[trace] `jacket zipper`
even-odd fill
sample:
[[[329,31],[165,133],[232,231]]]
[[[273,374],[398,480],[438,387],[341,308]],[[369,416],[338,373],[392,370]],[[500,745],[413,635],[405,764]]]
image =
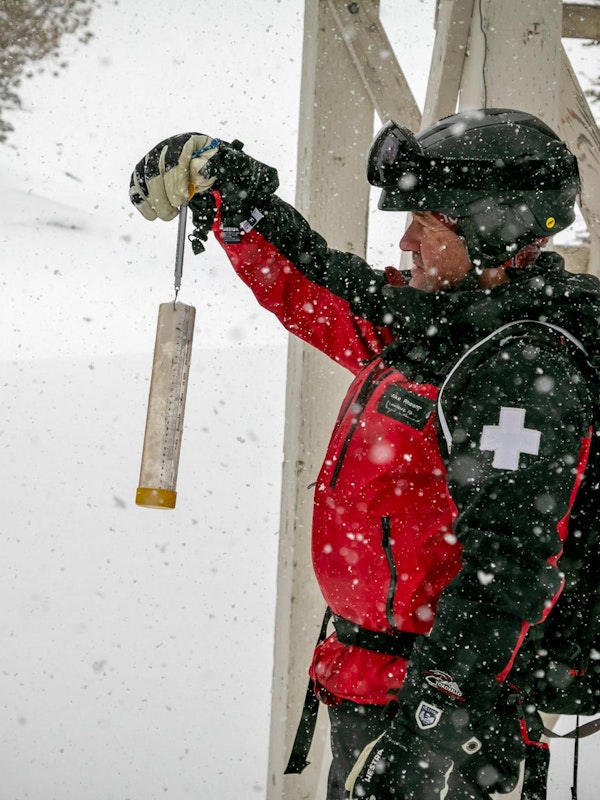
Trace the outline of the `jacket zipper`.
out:
[[[379,361],[365,380],[360,390],[353,401],[346,406],[349,407],[354,405],[359,407],[343,443],[330,481],[330,487],[333,488],[337,481],[341,467],[353,435],[358,425],[363,412],[366,407],[369,398],[373,393],[378,384],[386,377],[394,371],[393,368],[384,369],[382,364]],[[379,371],[379,375],[375,374]]]
[[[390,574],[390,582],[386,602],[386,617],[389,624],[392,628],[396,628],[394,613],[394,601],[397,585],[397,571],[392,552],[391,537],[391,524],[389,515],[382,518],[382,545],[387,561]]]

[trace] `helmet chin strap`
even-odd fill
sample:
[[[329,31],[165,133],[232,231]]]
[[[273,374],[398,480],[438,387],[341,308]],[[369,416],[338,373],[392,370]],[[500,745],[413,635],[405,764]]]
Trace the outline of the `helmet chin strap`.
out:
[[[538,238],[515,253],[508,259],[499,264],[497,260],[492,262],[490,258],[486,264],[477,263],[477,259],[472,259],[473,266],[464,279],[459,284],[460,288],[469,289],[474,289],[479,288],[479,281],[485,269],[503,268],[522,269],[536,262],[541,251],[548,241],[548,238]]]
[[[481,239],[475,226],[469,217],[462,217],[457,220],[457,234],[463,238],[470,258],[475,267],[480,269],[480,273],[487,268],[498,267],[506,261],[509,254],[505,248],[498,248],[499,252],[492,255],[488,255],[482,251],[482,244]]]

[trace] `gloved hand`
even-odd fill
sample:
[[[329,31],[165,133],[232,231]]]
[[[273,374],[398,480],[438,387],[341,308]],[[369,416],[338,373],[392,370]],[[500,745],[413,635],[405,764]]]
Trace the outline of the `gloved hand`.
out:
[[[399,694],[399,711],[388,729],[376,740],[367,746],[357,761],[346,783],[350,800],[440,800],[449,785],[460,785],[476,797],[487,797],[493,791],[508,792],[517,784],[519,767],[525,751],[515,706],[511,702],[510,691],[492,677],[480,674],[465,665],[465,669],[457,668],[452,675],[438,668],[448,656],[424,639],[416,644],[411,660],[409,673]]]
[[[352,770],[345,785],[350,800],[439,800],[448,793],[450,779],[455,766],[454,760],[449,754],[435,751],[429,742],[414,733],[397,720],[390,728],[363,750]]]
[[[189,200],[193,211],[201,222],[204,234],[212,222],[210,211],[215,209],[212,201],[205,201],[205,195],[211,189],[218,191],[221,197],[221,214],[224,227],[237,227],[248,217],[255,206],[264,202],[279,186],[277,171],[242,152],[243,144],[236,139],[232,144],[201,134],[184,132],[158,143],[136,166],[130,180],[130,199],[146,219],[170,220],[176,216],[181,205]]]
[[[136,166],[132,174],[130,184],[130,199],[144,217],[149,220],[159,218],[163,220],[171,220],[177,215],[181,205],[189,201],[191,194],[207,192],[214,184],[216,177],[206,173],[207,164],[218,152],[220,141],[203,134],[193,133],[183,133],[162,141],[153,148],[149,152]]]
[[[235,139],[231,144],[221,142],[217,156],[206,166],[205,173],[208,177],[215,177],[214,189],[219,192],[221,199],[220,213],[224,228],[239,228],[250,216],[256,206],[263,213],[269,198],[277,189],[279,185],[278,175],[275,169],[260,162],[243,152],[243,143]]]

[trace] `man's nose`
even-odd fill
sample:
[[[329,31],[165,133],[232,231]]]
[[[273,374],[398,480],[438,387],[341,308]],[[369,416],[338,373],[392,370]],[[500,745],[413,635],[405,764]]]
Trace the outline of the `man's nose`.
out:
[[[416,227],[413,221],[411,222],[401,239],[399,245],[401,250],[409,252],[418,252],[420,245],[420,240],[416,233]]]

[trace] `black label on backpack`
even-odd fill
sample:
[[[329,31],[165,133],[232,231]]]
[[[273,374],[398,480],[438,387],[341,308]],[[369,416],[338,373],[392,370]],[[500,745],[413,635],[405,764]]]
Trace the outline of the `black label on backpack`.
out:
[[[392,384],[386,388],[376,407],[378,412],[416,429],[422,430],[435,407],[435,401],[425,398],[410,391],[398,384]]]

